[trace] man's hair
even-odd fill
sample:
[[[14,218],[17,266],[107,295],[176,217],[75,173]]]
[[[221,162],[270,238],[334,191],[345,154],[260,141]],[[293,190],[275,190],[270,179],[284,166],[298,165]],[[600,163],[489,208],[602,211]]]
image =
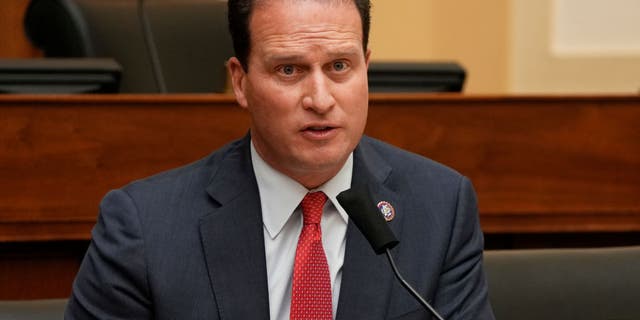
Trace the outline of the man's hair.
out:
[[[228,0],[228,15],[229,29],[232,39],[235,55],[240,62],[245,71],[248,71],[248,59],[250,51],[250,36],[249,23],[251,15],[256,3],[263,0]],[[371,7],[370,0],[340,0],[343,1],[352,1],[358,9],[362,24],[363,46],[365,53],[367,49],[370,26],[370,9]],[[336,1],[334,0],[315,0],[318,1]]]

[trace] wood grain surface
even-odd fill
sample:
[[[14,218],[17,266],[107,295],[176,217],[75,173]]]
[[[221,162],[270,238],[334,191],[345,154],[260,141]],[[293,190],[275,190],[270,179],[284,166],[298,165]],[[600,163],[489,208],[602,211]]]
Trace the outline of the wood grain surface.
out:
[[[482,224],[485,233],[587,232],[640,232],[640,97],[636,96],[472,96],[415,94],[411,95],[372,95],[366,133],[448,165],[471,178],[477,190]],[[197,160],[229,141],[245,135],[249,126],[249,115],[237,106],[231,95],[140,95],[0,96],[0,241],[86,240],[96,217],[98,202],[107,191],[143,177]]]

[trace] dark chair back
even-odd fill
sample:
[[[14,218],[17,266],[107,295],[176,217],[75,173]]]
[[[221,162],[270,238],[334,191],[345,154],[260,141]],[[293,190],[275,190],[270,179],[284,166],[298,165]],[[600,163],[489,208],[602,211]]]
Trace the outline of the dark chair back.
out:
[[[226,83],[225,61],[232,55],[232,44],[228,33],[225,1],[211,0],[32,0],[25,16],[25,27],[30,40],[44,52],[46,57],[103,57],[114,58],[123,68],[120,91],[136,93],[173,92],[224,92]]]
[[[30,300],[8,301],[0,301],[0,319],[15,320],[40,320],[63,319],[65,309],[67,301],[66,299],[45,299],[43,300]]]
[[[497,320],[562,319],[567,320],[640,319],[640,247],[630,247],[587,249],[557,249],[486,251],[484,263],[489,285],[489,294]]]

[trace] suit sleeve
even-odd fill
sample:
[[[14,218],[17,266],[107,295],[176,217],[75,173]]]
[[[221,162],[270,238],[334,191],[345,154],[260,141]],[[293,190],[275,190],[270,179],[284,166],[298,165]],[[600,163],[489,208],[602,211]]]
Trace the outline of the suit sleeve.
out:
[[[107,194],[100,205],[100,212],[97,223],[92,232],[92,241],[83,260],[73,285],[73,289],[65,313],[65,319],[152,319],[150,297],[146,275],[146,269],[143,236],[137,209],[131,197],[125,192],[121,190],[115,190]]]
[[[470,181],[463,176],[460,181],[455,214],[455,219],[442,273],[439,281],[437,293],[434,300],[436,308],[446,320],[463,319],[475,320],[486,319],[495,319],[488,298],[488,290],[482,263],[484,241],[479,222],[476,195]]]

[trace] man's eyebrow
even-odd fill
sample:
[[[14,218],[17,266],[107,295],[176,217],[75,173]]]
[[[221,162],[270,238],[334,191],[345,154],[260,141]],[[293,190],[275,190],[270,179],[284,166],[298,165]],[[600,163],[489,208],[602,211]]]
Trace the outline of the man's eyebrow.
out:
[[[336,57],[351,56],[363,54],[363,53],[362,49],[354,47],[349,47],[345,48],[339,48],[341,49],[334,51],[336,52],[329,52],[328,55],[332,57]]]
[[[272,53],[270,54],[266,54],[264,58],[266,62],[277,63],[282,62],[301,61],[306,59],[305,55],[301,54],[289,53]],[[363,54],[363,51],[359,48],[351,47],[346,48],[341,48],[337,50],[332,50],[327,52],[327,56],[333,58],[348,57]]]

